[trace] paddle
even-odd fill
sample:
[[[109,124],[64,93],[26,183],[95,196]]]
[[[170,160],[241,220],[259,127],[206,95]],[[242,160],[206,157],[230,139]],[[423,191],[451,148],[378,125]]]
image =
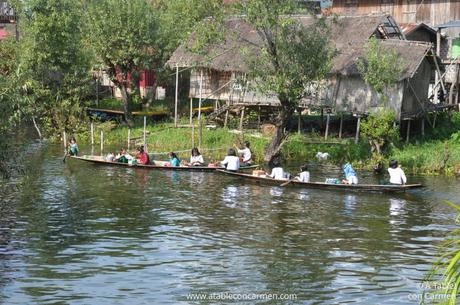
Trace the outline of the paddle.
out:
[[[290,179],[292,180],[288,180],[288,181],[281,184],[280,187],[283,187],[289,184],[296,179]]]

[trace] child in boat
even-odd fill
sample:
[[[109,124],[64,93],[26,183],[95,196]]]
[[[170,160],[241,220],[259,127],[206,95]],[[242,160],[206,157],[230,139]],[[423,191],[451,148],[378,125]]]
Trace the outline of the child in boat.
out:
[[[391,160],[389,164],[388,172],[390,176],[390,182],[391,184],[402,185],[404,184],[408,181],[404,172],[398,164],[399,163],[395,160]]]
[[[121,163],[129,163],[130,160],[135,159],[123,148],[122,148],[119,154],[115,157],[114,161]]]
[[[106,157],[106,161],[113,162],[115,158],[115,156],[113,152],[109,152],[111,153],[108,153]]]
[[[203,166],[204,162],[203,157],[200,153],[198,149],[199,148],[194,147],[191,152],[190,163],[191,166]]]
[[[358,184],[358,179],[357,175],[355,171],[350,163],[346,163],[343,167],[344,174],[345,176],[345,180],[342,180],[342,183],[347,184]]]
[[[144,150],[144,146],[141,146],[137,148],[138,152],[138,153],[136,157],[137,161],[138,164],[142,164],[144,165],[149,164],[150,160],[149,161],[149,156]]]
[[[170,166],[176,167],[180,166],[181,161],[180,160],[177,155],[173,152],[170,152],[168,155],[168,156],[170,160],[169,159]]]
[[[233,148],[229,148],[227,156],[224,159],[224,160],[220,162],[228,171],[238,171],[240,167],[240,161],[236,154],[236,152]]]
[[[248,166],[252,165],[253,162],[252,157],[252,152],[250,148],[250,143],[249,141],[245,141],[244,144],[244,148],[240,150],[238,150],[238,154],[241,154],[242,156],[242,161],[243,165]]]
[[[267,176],[278,180],[284,180],[286,179],[286,175],[283,168],[282,169],[281,164],[279,160],[274,160],[273,163],[273,167],[271,173],[271,174],[266,173]]]
[[[310,182],[310,174],[308,170],[308,166],[306,164],[302,166],[301,167],[300,169],[301,171],[299,175],[300,176],[296,176],[295,179],[301,182]]]
[[[68,146],[69,150],[68,152],[70,156],[78,156],[79,148],[78,150],[78,145],[77,145],[75,137],[72,137],[70,140],[69,144]]]

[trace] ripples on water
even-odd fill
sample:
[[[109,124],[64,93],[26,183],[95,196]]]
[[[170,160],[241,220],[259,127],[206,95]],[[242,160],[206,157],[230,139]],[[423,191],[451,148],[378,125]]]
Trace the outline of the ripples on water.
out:
[[[453,198],[458,196],[458,180],[427,179],[428,189],[404,195],[356,194],[262,186],[213,173],[161,172],[97,166],[71,161],[64,165],[56,150],[46,150],[33,160],[33,172],[23,181],[21,192],[7,192],[8,186],[2,186],[0,236],[0,268],[0,299],[6,304],[181,304],[189,304],[185,297],[190,293],[295,293],[299,299],[290,303],[319,304],[417,304],[408,300],[408,295],[419,292],[419,285],[437,254],[435,246],[453,226],[451,211],[440,203],[439,198]],[[433,194],[433,188],[447,190],[438,196]],[[325,175],[314,171],[316,177]]]

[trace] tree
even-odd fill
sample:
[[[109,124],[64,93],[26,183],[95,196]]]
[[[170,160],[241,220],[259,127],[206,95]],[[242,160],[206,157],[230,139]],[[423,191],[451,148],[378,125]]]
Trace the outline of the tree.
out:
[[[97,58],[107,71],[110,78],[121,92],[125,117],[129,124],[131,120],[131,111],[130,106],[133,93],[139,80],[138,73],[143,70],[150,69],[158,52],[155,48],[155,42],[157,27],[157,17],[150,2],[146,0],[94,0],[89,4],[88,25],[89,23],[88,39]]]
[[[387,110],[383,110],[378,113],[371,114],[361,122],[361,134],[368,139],[372,149],[372,152],[376,154],[377,157],[382,155],[385,145],[390,142],[397,139],[399,135],[399,128],[395,126],[394,122],[395,120],[395,112]]]
[[[364,50],[364,57],[358,60],[357,65],[359,71],[363,77],[364,81],[377,92],[381,99],[384,107],[380,112],[369,115],[361,124],[362,135],[368,139],[373,151],[376,155],[377,160],[381,157],[384,145],[390,141],[398,138],[399,134],[399,129],[394,123],[396,117],[394,112],[386,109],[385,108],[389,97],[385,93],[388,88],[395,85],[401,75],[403,66],[397,55],[396,51],[383,48],[379,40],[372,36],[366,44]]]
[[[316,82],[323,80],[330,70],[330,65],[333,54],[328,44],[327,27],[324,19],[318,19],[312,15],[312,25],[304,25],[290,15],[296,10],[296,1],[284,0],[267,1],[263,0],[249,0],[241,2],[237,8],[245,20],[254,26],[262,42],[260,53],[249,58],[250,71],[247,76],[258,92],[268,95],[276,95],[281,106],[274,123],[276,130],[275,134],[265,151],[264,159],[267,163],[280,154],[281,148],[288,136],[288,124],[301,99],[306,96],[307,92],[306,88]]]
[[[385,102],[388,97],[384,94],[385,90],[394,85],[399,79],[403,70],[403,64],[399,58],[396,51],[384,48],[379,40],[375,37],[371,37],[366,44],[364,48],[364,57],[359,59],[357,62],[357,67],[363,78],[366,84],[372,87],[377,93],[381,95]]]
[[[22,37],[20,43],[21,47],[19,56],[18,79],[17,85],[21,91],[21,103],[20,110],[24,117],[32,120],[40,135],[41,134],[38,124],[43,125],[46,135],[59,135],[63,130],[74,131],[84,122],[84,112],[82,108],[82,101],[88,93],[89,77],[89,55],[83,45],[82,35],[84,28],[82,17],[83,6],[81,2],[69,0],[26,0],[20,2],[19,12]]]
[[[18,100],[18,88],[15,84],[17,79],[18,57],[19,44],[13,39],[8,38],[0,41],[0,134],[2,135],[0,138],[0,176],[8,177],[11,171],[8,160],[11,158],[11,149],[10,140],[12,136],[12,129],[18,121],[17,112],[16,113],[17,107],[16,103]]]

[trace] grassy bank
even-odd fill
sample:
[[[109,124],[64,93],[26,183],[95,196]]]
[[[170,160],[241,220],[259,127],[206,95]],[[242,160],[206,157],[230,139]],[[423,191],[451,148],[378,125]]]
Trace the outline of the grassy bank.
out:
[[[414,137],[413,142],[408,144],[402,143],[396,143],[385,157],[383,161],[385,165],[390,159],[397,159],[407,172],[415,174],[456,174],[460,168],[460,126],[460,114],[454,114],[454,116],[442,121],[438,129],[428,130],[424,139]],[[318,134],[313,133],[300,135],[293,133],[283,148],[283,155],[288,161],[301,162],[317,162],[315,155],[319,152],[327,152],[330,156],[327,162],[339,165],[345,162],[352,162],[355,167],[371,169],[375,162],[372,158],[369,145],[363,138],[359,144],[354,144],[353,139],[340,140],[332,136],[327,142]],[[208,161],[218,160],[224,156],[229,148],[235,145],[239,146],[246,140],[250,141],[258,163],[262,163],[265,146],[270,142],[270,136],[265,136],[255,131],[246,131],[243,135],[235,133],[226,128],[209,129],[203,128],[202,153]],[[193,132],[191,128],[176,128],[170,123],[151,123],[147,127],[147,134],[148,151],[161,155],[170,151],[177,151],[182,158],[188,158],[189,152],[193,146],[198,146],[198,127]],[[128,126],[118,126],[113,123],[108,122],[97,125],[95,129],[95,142],[98,146],[100,142],[100,130],[104,131],[104,144],[119,147],[127,147]],[[131,130],[131,150],[143,143],[143,129],[141,121],[137,123]],[[88,131],[78,135],[79,143],[90,142],[89,127]]]

